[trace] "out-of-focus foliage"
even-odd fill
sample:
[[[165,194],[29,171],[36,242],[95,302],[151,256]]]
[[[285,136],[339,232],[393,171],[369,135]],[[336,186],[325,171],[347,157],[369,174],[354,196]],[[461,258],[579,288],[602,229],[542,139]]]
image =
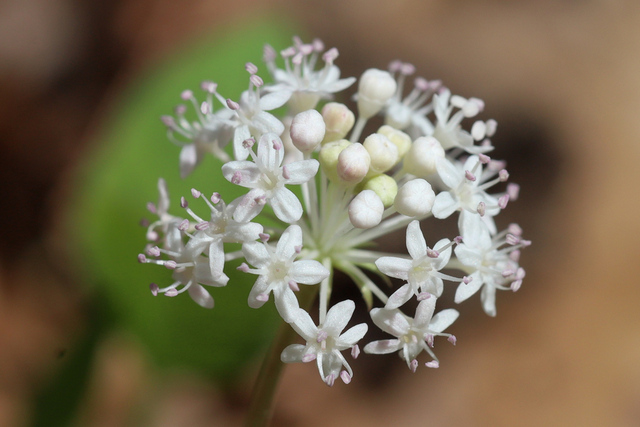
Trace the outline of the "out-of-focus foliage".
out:
[[[165,128],[160,120],[161,115],[172,114],[175,105],[181,103],[180,92],[190,88],[202,101],[205,97],[199,87],[201,80],[211,80],[219,84],[218,91],[224,96],[237,100],[241,91],[247,88],[249,75],[243,67],[248,60],[257,64],[263,77],[269,79],[261,60],[263,44],[267,42],[280,49],[291,44],[291,28],[279,22],[262,20],[219,32],[208,40],[186,48],[164,63],[153,65],[123,94],[104,126],[93,152],[82,169],[77,181],[77,196],[69,217],[72,249],[85,278],[113,316],[116,326],[135,334],[159,367],[185,367],[199,370],[222,382],[231,381],[247,361],[256,356],[272,336],[278,320],[271,303],[259,310],[248,308],[246,300],[255,277],[235,271],[239,262],[228,262],[224,269],[231,279],[225,288],[208,288],[215,300],[215,309],[207,310],[194,303],[186,293],[174,298],[150,295],[149,285],[152,281],[162,287],[172,283],[170,271],[160,266],[138,264],[136,257],[145,247],[145,229],[138,224],[141,218],[155,219],[145,208],[148,201],[157,202],[157,179],[162,176],[167,181],[171,198],[170,213],[183,217],[187,214],[179,205],[180,196],[185,196],[196,213],[206,217],[209,211],[204,202],[191,197],[190,190],[193,186],[208,195],[217,190],[228,203],[247,190],[226,182],[220,171],[221,163],[210,156],[185,180],[179,179],[178,160],[180,148],[168,142]]]

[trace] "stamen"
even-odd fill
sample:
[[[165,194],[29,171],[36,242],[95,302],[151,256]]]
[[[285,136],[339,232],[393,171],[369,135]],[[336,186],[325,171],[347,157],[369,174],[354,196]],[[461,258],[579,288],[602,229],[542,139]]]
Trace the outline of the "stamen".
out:
[[[194,188],[192,188],[191,191],[192,196],[197,199],[198,198],[201,196],[201,192]]]
[[[360,354],[360,349],[358,345],[357,344],[351,347],[351,355],[353,359],[357,359]]]
[[[239,109],[239,104],[230,99],[227,99],[226,102],[228,108],[235,111]]]
[[[410,363],[410,367],[409,365],[410,370],[414,373],[416,372],[418,366],[418,362],[417,359],[413,359]]]
[[[431,368],[439,368],[439,362],[435,360],[433,360],[433,361],[425,363],[425,366]]]
[[[455,335],[451,335],[446,339],[455,346],[457,341],[457,337],[456,339]]]
[[[288,283],[290,289],[294,291],[294,292],[298,292],[300,289],[298,285],[295,281],[291,280]]]
[[[345,384],[349,384],[351,381],[351,377],[346,370],[342,370],[340,374],[340,377]]]
[[[251,74],[254,75],[258,72],[258,67],[254,64],[250,62],[247,62],[245,65],[245,70]]]
[[[146,263],[147,261],[146,256],[143,254],[138,254],[138,256],[137,258],[139,263]]]
[[[167,290],[164,294],[165,296],[170,297],[174,297],[178,295],[180,293],[174,288]]]
[[[184,197],[181,197],[180,201],[180,205],[182,208],[186,208],[188,207],[188,203]]]
[[[221,201],[221,197],[219,193],[215,192],[214,192],[211,197],[210,199],[213,204],[217,204]]]
[[[190,224],[189,220],[188,219],[184,219],[180,224],[178,227],[179,230],[184,232],[185,231],[189,228]]]
[[[478,206],[477,207],[477,212],[481,215],[479,216],[484,216],[486,211],[486,206],[484,202],[479,202]]]
[[[164,266],[168,269],[175,269],[177,266],[177,262],[173,260],[169,260],[164,263]]]
[[[242,272],[247,273],[249,272],[249,267],[246,263],[242,262],[240,266],[237,267],[237,270]]]

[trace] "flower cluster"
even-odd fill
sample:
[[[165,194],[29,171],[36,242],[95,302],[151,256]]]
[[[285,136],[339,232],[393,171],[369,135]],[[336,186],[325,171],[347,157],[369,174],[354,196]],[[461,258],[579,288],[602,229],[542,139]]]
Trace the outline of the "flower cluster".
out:
[[[479,292],[483,309],[489,316],[496,316],[496,290],[518,291],[525,273],[519,262],[520,249],[529,245],[516,223],[499,232],[494,218],[518,195],[518,186],[509,182],[505,164],[486,155],[493,149],[489,138],[496,132],[496,121],[475,119],[485,108],[482,100],[454,95],[438,81],[415,77],[413,89],[405,96],[404,86],[415,67],[396,61],[387,70],[368,69],[361,76],[355,96],[357,115],[344,104],[332,102],[333,95],[355,84],[356,78],[342,78],[334,62],[339,53],[335,47],[326,51],[319,39],[307,45],[296,37],[293,45],[280,52],[285,67],[278,67],[278,53],[267,45],[263,56],[273,83],[265,84],[256,65],[247,62],[249,88],[235,101],[221,96],[216,83],[202,82],[205,100],[199,103],[190,89],[180,95],[195,108],[196,121],[186,120],[187,107],[179,104],[174,115],[162,117],[171,140],[182,146],[179,158],[181,175],[188,176],[208,152],[222,160],[221,175],[231,183],[247,189],[245,195],[226,203],[218,192],[208,197],[195,188],[190,195],[211,212],[202,218],[181,198],[182,217],[169,214],[169,196],[164,180],[159,180],[160,201],[147,207],[159,219],[148,226],[146,251],[138,256],[140,262],[162,265],[173,272],[173,283],[165,287],[151,284],[152,295],[176,296],[185,290],[198,305],[212,309],[215,300],[203,286],[226,286],[225,261],[244,259],[238,270],[258,277],[248,295],[248,306],[258,309],[272,297],[279,314],[302,338],[306,344],[292,344],[281,353],[282,362],[309,362],[315,360],[322,380],[331,386],[338,377],[349,383],[354,373],[342,352],[349,349],[352,359],[360,355],[359,343],[369,329],[365,322],[344,331],[354,312],[355,303],[349,299],[329,307],[334,269],[346,273],[360,290],[375,325],[396,338],[371,342],[363,346],[366,354],[398,353],[413,372],[419,367],[418,357],[424,350],[430,358],[424,365],[436,369],[440,364],[433,351],[436,336],[444,336],[455,345],[456,337],[444,331],[458,318],[459,312],[451,307],[435,313],[438,300],[447,286],[456,286],[455,303],[461,303]],[[428,244],[419,221],[443,219],[456,216],[459,234]],[[406,228],[406,256],[377,251],[371,242],[392,232]],[[364,272],[368,271],[401,280],[403,285],[389,295]],[[318,325],[299,301],[302,291],[319,297]],[[275,216],[280,225],[265,230],[260,222],[261,215]],[[288,111],[279,119],[269,112],[284,105]],[[406,314],[407,307],[417,307],[413,318]],[[290,188],[299,187],[300,199]]]

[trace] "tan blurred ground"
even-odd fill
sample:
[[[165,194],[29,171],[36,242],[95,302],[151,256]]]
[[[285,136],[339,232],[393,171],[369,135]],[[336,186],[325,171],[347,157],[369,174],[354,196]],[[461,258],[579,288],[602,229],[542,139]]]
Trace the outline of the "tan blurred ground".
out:
[[[55,189],[63,172],[74,165],[105,102],[145,63],[169,51],[185,38],[240,16],[251,8],[280,8],[302,20],[312,33],[341,49],[338,62],[349,76],[362,71],[362,64],[381,67],[396,57],[413,62],[426,78],[442,78],[456,93],[484,98],[488,112],[508,119],[498,129],[514,136],[513,146],[501,146],[507,160],[517,158],[512,175],[523,187],[522,199],[509,208],[535,244],[522,256],[529,275],[517,295],[500,295],[496,320],[479,315],[460,318],[457,348],[438,347],[442,368],[410,374],[403,366],[392,368],[394,378],[378,388],[357,381],[364,368],[356,362],[354,384],[326,388],[311,365],[288,368],[279,397],[275,422],[284,425],[314,425],[593,426],[640,426],[640,326],[639,255],[635,242],[640,230],[638,191],[640,146],[640,6],[631,1],[484,1],[339,1],[288,3],[223,2],[150,0],[112,2],[57,0],[10,0],[0,4],[0,175],[3,230],[0,269],[0,425],[21,425],[29,411],[29,399],[52,363],[50,358],[81,329],[82,297],[46,249],[48,211],[56,208]],[[117,336],[103,345],[81,420],[87,426],[127,426],[138,405],[150,405],[155,415],[149,422],[153,426],[231,425],[239,421],[239,407],[231,407],[210,385],[185,375],[159,384],[132,342]],[[153,389],[154,401],[140,397]]]

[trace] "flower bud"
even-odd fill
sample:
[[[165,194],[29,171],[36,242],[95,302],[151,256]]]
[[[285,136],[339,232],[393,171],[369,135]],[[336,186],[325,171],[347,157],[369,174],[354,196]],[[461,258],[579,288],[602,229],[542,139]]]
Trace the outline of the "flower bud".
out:
[[[404,166],[407,172],[420,177],[426,177],[436,172],[436,163],[445,157],[445,153],[439,141],[433,137],[420,137],[414,141],[410,149],[404,157]]]
[[[396,90],[396,81],[388,72],[376,69],[367,69],[360,78],[357,97],[358,113],[361,118],[368,119],[378,113],[389,99],[392,97]]]
[[[342,140],[330,142],[323,145],[319,153],[318,159],[324,172],[331,181],[336,183],[341,182],[337,172],[338,157],[345,148],[352,144],[347,140],[342,139]]]
[[[395,198],[394,205],[396,209],[400,214],[412,217],[418,217],[426,215],[431,211],[435,198],[435,194],[430,184],[425,179],[414,179],[406,183],[399,189]]]
[[[380,174],[385,172],[392,168],[398,161],[398,151],[396,146],[385,136],[381,134],[375,133],[370,135],[364,140],[363,145],[369,154],[371,158],[370,173]]]
[[[297,114],[293,119],[290,130],[290,135],[294,146],[299,150],[303,152],[311,152],[320,144],[324,137],[325,133],[325,124],[322,116],[318,111],[311,109]]]
[[[377,132],[387,137],[396,147],[398,152],[398,161],[404,157],[404,156],[409,150],[412,144],[412,139],[408,134],[388,125],[383,125]]]
[[[394,202],[398,189],[397,182],[390,175],[382,174],[374,177],[366,181],[362,187],[365,190],[371,190],[375,192],[381,200],[385,208],[391,206]]]
[[[380,223],[384,209],[383,203],[375,192],[371,190],[364,190],[357,195],[351,202],[348,209],[349,218],[354,227],[365,229],[373,227]]]
[[[337,168],[338,175],[343,182],[350,184],[356,184],[362,180],[368,173],[371,162],[371,158],[369,154],[362,144],[358,143],[353,143],[340,152],[338,157]]]
[[[352,111],[344,104],[332,102],[325,105],[322,110],[322,114],[326,127],[323,143],[334,141],[344,138],[352,128],[355,122],[355,117]]]

